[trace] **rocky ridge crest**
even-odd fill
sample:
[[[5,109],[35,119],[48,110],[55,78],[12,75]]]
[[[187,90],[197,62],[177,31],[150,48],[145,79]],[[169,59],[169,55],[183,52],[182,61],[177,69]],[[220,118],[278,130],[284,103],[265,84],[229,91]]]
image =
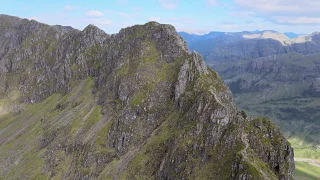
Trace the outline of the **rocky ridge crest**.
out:
[[[2,45],[0,51],[0,82],[3,86],[0,95],[0,145],[0,176],[8,178],[38,178],[42,177],[66,179],[103,179],[107,178],[120,179],[134,178],[139,179],[223,179],[227,178],[238,179],[290,179],[294,168],[293,151],[286,139],[281,134],[278,127],[266,119],[253,119],[239,112],[234,105],[231,93],[222,82],[217,73],[208,68],[198,53],[188,51],[186,44],[178,34],[173,26],[150,22],[144,25],[138,25],[123,29],[117,34],[109,35],[91,24],[82,31],[62,27],[50,26],[36,22],[0,15],[0,41]],[[34,161],[30,167],[30,159]]]

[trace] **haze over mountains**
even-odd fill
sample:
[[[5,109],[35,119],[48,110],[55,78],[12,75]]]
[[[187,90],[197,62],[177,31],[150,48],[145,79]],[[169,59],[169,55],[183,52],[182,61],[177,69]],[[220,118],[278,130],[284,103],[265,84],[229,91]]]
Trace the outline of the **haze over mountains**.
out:
[[[179,34],[186,39],[189,49],[198,51],[203,56],[205,61],[212,69],[216,70],[233,93],[235,97],[236,104],[250,113],[255,116],[266,116],[272,119],[281,126],[282,130],[286,135],[295,149],[295,153],[297,157],[301,157],[315,159],[320,159],[320,80],[320,34],[316,32],[309,35],[301,36],[297,37],[291,33],[287,36],[281,33],[273,31],[257,31],[253,32],[225,33],[217,32],[213,32],[203,36],[197,36],[191,35],[181,32]]]
[[[292,32],[286,32],[282,34],[272,30],[264,30],[266,31],[254,30],[256,31],[252,31],[234,32],[225,32],[213,31],[203,35],[192,34],[185,32],[178,32],[178,34],[182,36],[187,43],[189,43],[193,41],[205,40],[214,38],[225,35],[241,36],[246,35],[251,35],[255,34],[256,35],[260,35],[264,33],[269,32],[286,36],[286,37],[283,38],[287,38],[292,39],[297,38],[302,36],[306,36],[303,34],[299,34]]]

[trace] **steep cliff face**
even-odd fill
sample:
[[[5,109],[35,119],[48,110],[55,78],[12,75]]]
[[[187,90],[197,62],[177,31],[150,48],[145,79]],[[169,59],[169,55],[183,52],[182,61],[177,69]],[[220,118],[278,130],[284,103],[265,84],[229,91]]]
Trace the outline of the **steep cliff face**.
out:
[[[316,32],[306,36],[289,39],[278,33],[270,31],[264,31],[262,32],[250,32],[228,33],[221,34],[216,37],[208,38],[208,35],[198,36],[189,36],[185,34],[180,34],[189,40],[188,47],[192,50],[197,50],[201,54],[212,69],[218,72],[222,79],[232,92],[236,103],[238,107],[245,110],[252,115],[258,117],[267,117],[271,119],[280,126],[282,131],[289,140],[294,148],[296,157],[315,159],[320,160],[320,122],[318,121],[320,117],[320,97],[318,85],[319,85],[320,69],[319,60],[320,52],[319,33]]]
[[[123,29],[117,34],[109,35],[91,24],[81,32],[68,27],[51,26],[7,16],[0,16],[0,41],[1,45],[0,80],[2,87],[0,94],[0,175],[6,179],[30,179],[34,178],[71,179],[227,179],[290,179],[294,168],[292,148],[274,124],[265,119],[253,119],[237,111],[230,91],[223,84],[217,73],[208,68],[199,54],[195,52],[190,53],[185,43],[172,26],[152,22]]]

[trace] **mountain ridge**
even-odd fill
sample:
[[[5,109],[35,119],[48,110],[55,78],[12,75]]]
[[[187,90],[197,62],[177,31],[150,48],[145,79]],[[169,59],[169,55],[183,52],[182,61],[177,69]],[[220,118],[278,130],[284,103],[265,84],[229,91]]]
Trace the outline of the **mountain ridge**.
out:
[[[314,32],[310,34],[299,34],[292,32],[286,32],[282,33],[274,30],[255,30],[253,31],[245,31],[233,32],[215,31],[210,31],[209,33],[203,34],[196,34],[190,33],[183,31],[179,31],[178,34],[182,36],[186,41],[188,41],[188,37],[186,36],[192,36],[196,39],[209,38],[211,34],[212,35],[219,36],[217,35],[232,34],[234,35],[239,34],[260,34],[266,32],[270,32],[282,34],[286,36],[286,37],[290,39],[294,39],[303,36],[309,36],[314,33],[318,33],[316,32]]]
[[[223,84],[218,74],[207,67],[199,53],[194,52],[190,53],[185,42],[177,33],[174,27],[153,22],[122,29],[116,34],[109,35],[91,24],[82,31],[66,28],[61,32],[55,27],[26,20],[18,21],[9,26],[5,17],[0,18],[0,43],[4,44],[1,49],[0,70],[0,84],[4,85],[0,94],[0,163],[0,176],[10,179],[37,179],[41,178],[74,179],[126,179],[130,178],[157,179],[231,178],[238,179],[291,179],[294,167],[293,150],[280,132],[278,127],[267,119],[262,118],[254,119],[236,109],[230,90]]]

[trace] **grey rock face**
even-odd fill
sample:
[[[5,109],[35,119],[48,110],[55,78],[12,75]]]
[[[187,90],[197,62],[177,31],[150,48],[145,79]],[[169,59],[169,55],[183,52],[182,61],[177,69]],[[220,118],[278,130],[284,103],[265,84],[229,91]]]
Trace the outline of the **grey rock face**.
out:
[[[194,60],[195,64],[196,67],[199,72],[207,74],[208,72],[207,67],[200,54],[194,51],[193,53],[192,51],[192,56]]]
[[[199,179],[254,179],[268,177],[272,179],[291,179],[293,167],[292,160],[293,156],[292,149],[274,124],[267,120],[244,119],[234,106],[231,92],[222,82],[217,73],[207,68],[201,56],[195,52],[190,54],[184,41],[176,32],[173,26],[152,22],[123,29],[117,34],[109,35],[92,25],[80,31],[65,27],[50,26],[31,21],[14,18],[0,17],[0,24],[11,24],[9,28],[0,28],[0,31],[16,34],[27,32],[22,39],[8,38],[0,33],[0,43],[10,44],[0,52],[4,55],[0,60],[0,83],[4,85],[0,94],[1,101],[15,91],[18,96],[12,103],[20,105],[18,114],[11,114],[13,121],[22,122],[24,131],[18,131],[9,125],[4,129],[0,129],[0,133],[6,132],[10,134],[0,140],[2,148],[7,158],[0,157],[0,164],[5,164],[6,170],[0,170],[0,175],[8,177],[13,173],[15,177],[36,178],[40,177],[70,179]],[[19,167],[27,167],[30,157],[35,159],[35,169],[31,174],[29,168],[19,171]],[[9,154],[11,138],[16,146],[23,147]],[[262,137],[276,143],[264,144]],[[253,125],[256,121],[260,123],[258,129]],[[34,137],[31,141],[27,138],[28,133]],[[21,28],[12,28],[12,24],[17,24]],[[269,167],[260,172],[260,166]],[[27,139],[30,144],[21,146]],[[26,159],[17,159],[27,154]],[[13,135],[7,131],[12,129]],[[265,154],[271,154],[269,159]]]

